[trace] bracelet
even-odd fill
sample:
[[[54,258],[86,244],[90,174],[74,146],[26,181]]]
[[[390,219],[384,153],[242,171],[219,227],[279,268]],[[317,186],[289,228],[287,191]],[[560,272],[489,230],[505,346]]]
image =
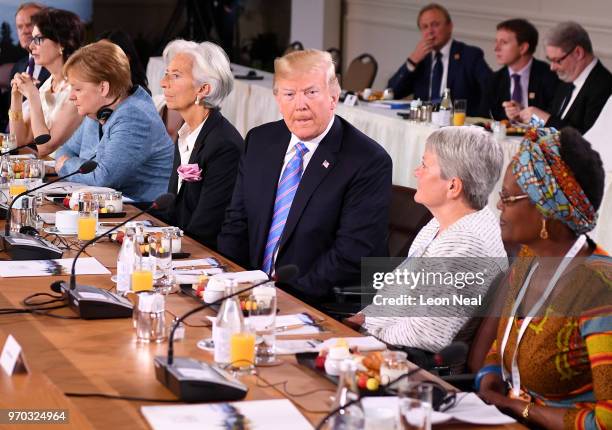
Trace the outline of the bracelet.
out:
[[[530,409],[534,406],[534,402],[528,402],[524,409],[523,408],[522,414],[521,414],[524,419],[528,419],[530,411]]]
[[[501,365],[489,365],[480,369],[476,375],[476,376],[474,380],[474,387],[476,391],[480,391],[480,385],[483,378],[485,376],[490,373],[493,373],[501,375]]]
[[[10,122],[11,121],[19,121],[23,119],[23,115],[22,111],[18,111],[12,110],[9,109],[8,114]]]

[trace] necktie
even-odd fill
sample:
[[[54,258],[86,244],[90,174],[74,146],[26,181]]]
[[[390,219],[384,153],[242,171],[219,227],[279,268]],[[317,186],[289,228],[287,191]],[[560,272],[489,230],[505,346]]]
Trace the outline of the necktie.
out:
[[[575,88],[575,84],[571,83],[567,85],[567,92],[564,98],[560,108],[558,112],[558,115],[562,118],[563,118],[563,114],[572,96],[573,91]]]
[[[436,102],[440,100],[440,93],[443,73],[442,56],[441,52],[437,51],[435,55],[435,60],[432,72],[431,85],[431,101]]]
[[[282,233],[296,192],[303,172],[303,157],[309,151],[302,142],[298,142],[295,146],[295,153],[286,166],[281,176],[277,189],[272,220],[264,252],[264,259],[262,265],[262,270],[271,275],[273,264],[274,255]]]
[[[512,74],[511,76],[513,80],[514,84],[514,87],[512,92],[511,99],[512,100],[516,102],[521,106],[524,107],[523,102],[521,79],[521,76],[518,74]]]

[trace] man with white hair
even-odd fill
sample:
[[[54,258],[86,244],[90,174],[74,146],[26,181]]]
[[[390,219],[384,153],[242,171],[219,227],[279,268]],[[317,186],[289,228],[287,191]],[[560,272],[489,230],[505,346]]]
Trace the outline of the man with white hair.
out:
[[[270,274],[277,268],[289,264],[298,265],[301,274],[287,286],[291,292],[314,304],[329,300],[333,286],[353,285],[360,280],[361,257],[385,256],[391,188],[392,161],[383,148],[334,113],[340,90],[330,53],[315,50],[292,52],[275,61],[274,92],[283,120],[263,125],[250,130],[245,140],[246,151],[241,161],[233,196],[218,241],[219,252],[248,267],[261,269]]]
[[[520,120],[528,123],[534,113],[546,122],[546,126],[553,127],[560,129],[566,126],[572,126],[583,134],[590,129],[597,119],[608,98],[612,93],[612,74],[594,55],[590,38],[585,29],[577,23],[569,21],[559,24],[550,31],[546,41],[546,53],[552,71],[556,72],[560,80],[565,83],[558,86],[550,107],[547,111],[531,106],[520,111]]]

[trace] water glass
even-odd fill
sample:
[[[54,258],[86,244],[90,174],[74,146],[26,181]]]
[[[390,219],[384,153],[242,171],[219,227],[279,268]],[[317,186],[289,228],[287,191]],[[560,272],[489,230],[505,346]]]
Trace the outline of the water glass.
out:
[[[172,263],[172,238],[175,231],[171,228],[165,228],[160,232],[152,234],[148,237],[149,247],[149,255],[154,261],[155,267],[154,269],[155,287],[165,294],[169,293],[173,286]]]
[[[254,329],[257,336],[257,342],[255,360],[255,365],[270,365],[276,363],[275,350],[275,322],[277,310],[277,304],[276,289],[271,282],[260,287],[255,288],[247,301],[248,305],[247,309],[249,314],[248,322]]]
[[[147,343],[154,342],[159,343],[166,339],[165,312],[165,303],[164,296],[157,293],[143,292],[138,295],[138,302],[134,312],[134,320],[137,338],[138,342]]]
[[[388,384],[405,374],[409,372],[409,365],[406,353],[401,351],[385,351],[382,353],[383,361],[380,368],[380,379],[382,384]],[[406,387],[408,382],[407,379],[404,379],[393,384],[393,388],[397,388]]]
[[[403,430],[431,430],[432,401],[433,395],[433,387],[430,383],[424,382],[410,382],[407,387],[402,387],[398,394],[400,425]]]

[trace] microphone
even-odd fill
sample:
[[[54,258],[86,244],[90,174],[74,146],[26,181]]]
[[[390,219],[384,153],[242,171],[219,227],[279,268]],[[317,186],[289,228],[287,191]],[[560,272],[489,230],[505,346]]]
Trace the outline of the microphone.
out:
[[[51,138],[50,134],[42,134],[40,135],[35,137],[33,140],[36,145],[42,145],[48,142]]]
[[[5,228],[5,237],[10,236],[10,230],[11,210],[15,202],[22,196],[26,195],[57,182],[78,174],[85,174],[89,173],[94,170],[97,166],[97,162],[92,160],[88,160],[83,163],[79,168],[79,169],[71,173],[55,179],[54,180],[40,185],[30,190],[27,190],[17,195],[12,201],[9,206],[7,210],[7,214]]]
[[[171,193],[167,193],[160,196],[147,208],[139,211],[134,215],[110,229],[103,234],[99,235],[88,241],[80,248],[73,260],[68,288],[63,280],[51,284],[51,289],[56,292],[65,291],[69,294],[69,305],[82,319],[98,319],[127,317],[131,316],[133,307],[129,301],[119,295],[98,288],[87,286],[77,286],[76,281],[76,264],[77,260],[82,253],[88,246],[111,233],[131,221],[152,209],[165,210],[172,206],[175,199],[175,195]],[[101,296],[91,301],[92,293]]]
[[[210,303],[206,303],[187,312],[174,322],[168,340],[168,346],[167,357],[157,356],[154,361],[157,379],[180,399],[188,402],[232,400],[242,399],[248,390],[244,385],[232,379],[226,374],[207,364],[192,359],[177,359],[177,367],[173,366],[175,361],[173,348],[174,334],[180,323],[193,314],[219,304],[228,299],[244,293],[271,281],[286,283],[295,278],[299,273],[299,268],[295,265],[286,265],[278,268],[272,277]],[[214,378],[207,376],[197,376],[187,375],[179,370],[186,368],[198,369],[207,375],[216,374]],[[194,375],[198,374],[194,370]]]

